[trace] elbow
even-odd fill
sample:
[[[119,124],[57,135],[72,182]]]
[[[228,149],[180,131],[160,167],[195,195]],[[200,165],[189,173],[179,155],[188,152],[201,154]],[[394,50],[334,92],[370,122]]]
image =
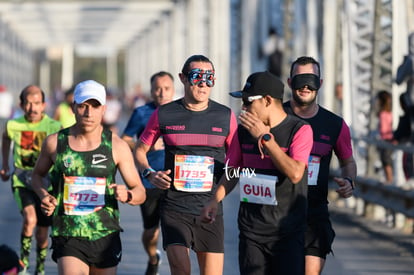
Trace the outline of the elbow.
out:
[[[295,164],[293,168],[292,166],[291,174],[288,176],[290,180],[293,184],[297,184],[301,182],[304,177],[307,177],[308,173],[308,170],[305,168],[307,167],[306,163],[299,161],[295,161]]]
[[[303,170],[301,174],[299,171],[296,173],[295,173],[289,177],[290,181],[294,184],[300,183],[303,178],[303,177],[307,176],[305,172],[304,174]]]

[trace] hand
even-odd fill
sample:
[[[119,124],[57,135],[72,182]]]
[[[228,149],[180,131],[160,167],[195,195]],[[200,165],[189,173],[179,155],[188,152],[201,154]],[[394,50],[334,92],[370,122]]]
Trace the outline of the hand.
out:
[[[353,188],[350,182],[346,179],[342,178],[334,177],[334,181],[338,184],[339,188],[335,190],[340,196],[344,198],[348,198],[352,196],[353,194]]]
[[[213,223],[217,214],[218,204],[216,201],[210,201],[202,210],[200,214],[200,218],[202,222],[207,223]]]
[[[262,135],[269,132],[270,131],[270,127],[265,125],[257,116],[251,113],[247,112],[242,112],[239,116],[240,122],[243,127],[245,127],[254,138],[257,139]]]
[[[150,174],[147,178],[153,185],[160,189],[164,189],[162,190],[168,189],[170,188],[172,180],[168,175],[172,174],[171,173],[171,170],[169,169],[165,171],[157,171]]]
[[[5,181],[9,180],[10,176],[9,169],[4,169],[4,168],[0,170],[0,175],[3,181]]]
[[[118,184],[114,183],[109,185],[109,188],[114,189],[115,198],[119,201],[123,203],[126,203],[128,199],[128,190],[126,186],[122,184]]]
[[[57,202],[56,198],[49,194],[48,194],[41,199],[41,208],[43,212],[46,216],[51,216],[53,213],[57,205]]]

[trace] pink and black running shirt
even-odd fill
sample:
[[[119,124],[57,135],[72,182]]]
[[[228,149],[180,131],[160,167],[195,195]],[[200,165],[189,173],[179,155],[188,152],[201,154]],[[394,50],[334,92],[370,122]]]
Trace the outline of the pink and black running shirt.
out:
[[[197,156],[208,157],[212,158],[214,163],[211,167],[214,176],[211,190],[202,192],[185,192],[177,190],[176,186],[177,182],[172,182],[171,188],[166,191],[162,206],[175,211],[192,214],[199,215],[201,210],[210,199],[216,188],[216,184],[224,172],[224,167],[226,159],[226,152],[230,151],[232,146],[238,146],[237,135],[237,121],[235,116],[231,109],[212,100],[209,101],[208,109],[201,111],[192,111],[187,109],[183,104],[181,98],[168,104],[160,106],[153,114],[140,138],[142,142],[148,145],[153,145],[158,138],[162,134],[165,145],[165,170],[170,169],[173,173],[169,175],[174,181],[176,177],[175,172],[179,170],[177,163],[176,155],[186,157]],[[220,206],[219,214],[223,214]],[[236,144],[231,143],[235,138]]]
[[[327,215],[327,204],[328,186],[330,166],[330,162],[334,151],[338,159],[346,159],[352,156],[352,150],[350,130],[348,126],[342,118],[326,109],[320,106],[318,112],[313,118],[301,118],[311,125],[313,132],[313,139],[314,141],[311,155],[320,158],[319,172],[317,178],[317,184],[308,186],[308,200],[310,210],[315,209],[324,209]],[[290,101],[283,104],[286,112],[293,114],[293,110],[291,108]]]

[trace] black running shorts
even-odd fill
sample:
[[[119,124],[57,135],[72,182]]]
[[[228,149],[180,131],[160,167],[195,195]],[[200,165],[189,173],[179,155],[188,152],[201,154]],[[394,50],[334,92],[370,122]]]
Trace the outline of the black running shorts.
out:
[[[166,191],[161,189],[155,188],[147,188],[146,191],[146,199],[144,203],[140,205],[142,217],[143,221],[144,229],[150,229],[156,227],[158,227],[160,223],[160,201],[162,197],[165,192]]]
[[[119,232],[115,232],[95,241],[91,241],[84,238],[60,237],[52,237],[52,250],[53,248],[52,259],[56,262],[61,257],[68,256],[72,256],[81,260],[90,266],[93,266],[97,268],[110,268],[118,265],[122,257],[122,247]]]
[[[168,245],[182,245],[186,247],[191,248],[196,252],[201,252],[224,253],[224,230],[223,215],[218,215],[214,223],[204,223],[200,221],[199,216],[195,215],[163,210],[161,214],[161,225],[163,240],[163,246],[165,250]]]

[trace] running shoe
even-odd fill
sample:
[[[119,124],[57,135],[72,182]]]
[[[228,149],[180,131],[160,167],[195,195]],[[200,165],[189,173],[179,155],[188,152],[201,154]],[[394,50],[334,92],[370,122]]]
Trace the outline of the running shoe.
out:
[[[158,269],[161,262],[161,252],[158,250],[157,249],[156,255],[157,259],[157,263],[155,264],[151,264],[149,261],[147,267],[145,274],[146,275],[158,275]]]

